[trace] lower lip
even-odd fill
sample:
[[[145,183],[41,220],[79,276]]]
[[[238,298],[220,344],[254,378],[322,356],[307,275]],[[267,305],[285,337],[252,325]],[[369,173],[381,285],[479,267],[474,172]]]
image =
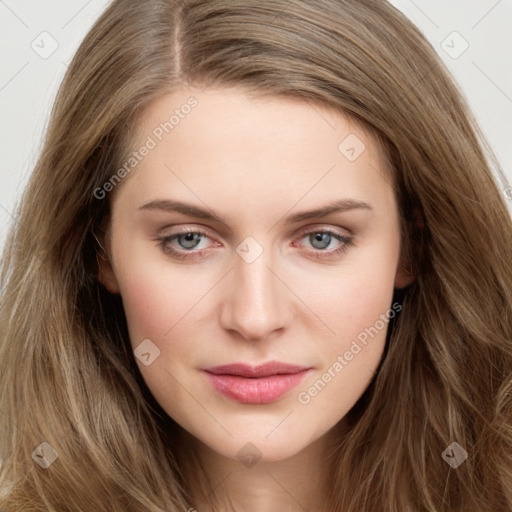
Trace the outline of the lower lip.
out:
[[[300,383],[309,370],[306,370],[291,374],[283,374],[257,378],[247,378],[239,376],[227,375],[219,375],[205,372],[213,386],[220,393],[229,398],[242,403],[253,404],[264,404],[273,402],[279,399]]]

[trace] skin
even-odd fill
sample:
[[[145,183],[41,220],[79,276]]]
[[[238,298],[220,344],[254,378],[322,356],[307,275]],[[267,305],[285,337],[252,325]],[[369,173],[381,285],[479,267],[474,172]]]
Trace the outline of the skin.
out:
[[[149,366],[136,359],[144,379],[159,404],[181,426],[210,482],[199,478],[190,454],[182,459],[192,490],[193,504],[200,511],[213,509],[204,497],[215,486],[214,497],[221,504],[228,495],[237,509],[247,511],[318,510],[326,492],[329,447],[344,430],[343,418],[369,386],[379,365],[385,345],[387,323],[306,405],[298,400],[299,393],[307,390],[344,355],[361,332],[373,325],[392,305],[393,288],[407,286],[414,278],[401,269],[409,264],[400,254],[401,242],[397,202],[381,150],[374,139],[336,110],[296,99],[279,97],[254,99],[238,89],[207,89],[181,88],[153,103],[142,118],[134,148],[139,148],[154,129],[193,94],[199,103],[134,169],[115,190],[107,254],[100,261],[99,279],[110,292],[122,295],[133,350],[147,338],[161,351]],[[301,384],[271,404],[241,404],[216,392],[199,369],[235,362],[258,364],[272,360],[313,367]],[[147,201],[172,198],[221,213],[228,225],[175,212],[138,209]],[[371,209],[352,209],[286,225],[283,218],[294,213],[315,209],[345,197],[370,204]],[[197,239],[196,245],[179,236],[167,245],[196,256],[179,260],[164,252],[155,238],[178,233],[185,228],[205,230],[209,235]],[[235,250],[248,235],[255,239],[264,252],[249,264]],[[367,148],[352,162],[337,147],[351,133]],[[333,237],[315,242],[314,233],[320,229],[353,236],[353,243],[337,256],[331,252],[344,244]],[[256,463],[248,468],[236,455],[249,442],[257,448]]]

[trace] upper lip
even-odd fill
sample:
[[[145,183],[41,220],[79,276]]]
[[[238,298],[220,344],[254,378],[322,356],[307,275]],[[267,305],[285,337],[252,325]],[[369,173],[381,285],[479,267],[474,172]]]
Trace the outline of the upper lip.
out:
[[[311,367],[300,366],[288,364],[276,361],[272,361],[257,366],[243,363],[235,363],[204,369],[209,373],[221,375],[232,375],[252,378],[265,377],[280,374],[293,374],[310,369]]]

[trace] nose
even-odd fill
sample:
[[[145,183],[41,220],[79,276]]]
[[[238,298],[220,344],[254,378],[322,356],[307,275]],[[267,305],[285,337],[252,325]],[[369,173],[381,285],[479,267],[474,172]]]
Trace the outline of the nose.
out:
[[[234,268],[230,275],[229,281],[226,286],[226,292],[221,311],[220,320],[222,327],[227,330],[236,332],[243,339],[255,341],[267,338],[272,332],[285,329],[290,324],[293,314],[292,292],[288,288],[282,271],[277,270],[269,251],[264,251],[256,260],[249,263],[237,254],[234,254]]]

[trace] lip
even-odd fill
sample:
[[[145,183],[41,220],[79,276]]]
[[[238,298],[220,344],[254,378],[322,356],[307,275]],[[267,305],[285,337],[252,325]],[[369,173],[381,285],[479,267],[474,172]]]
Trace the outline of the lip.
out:
[[[254,366],[242,363],[237,363],[214,367],[203,370],[213,387],[224,396],[239,402],[249,404],[262,404],[274,402],[279,399],[292,389],[297,386],[311,369],[311,367],[292,365],[275,361],[271,361],[262,365]]]

